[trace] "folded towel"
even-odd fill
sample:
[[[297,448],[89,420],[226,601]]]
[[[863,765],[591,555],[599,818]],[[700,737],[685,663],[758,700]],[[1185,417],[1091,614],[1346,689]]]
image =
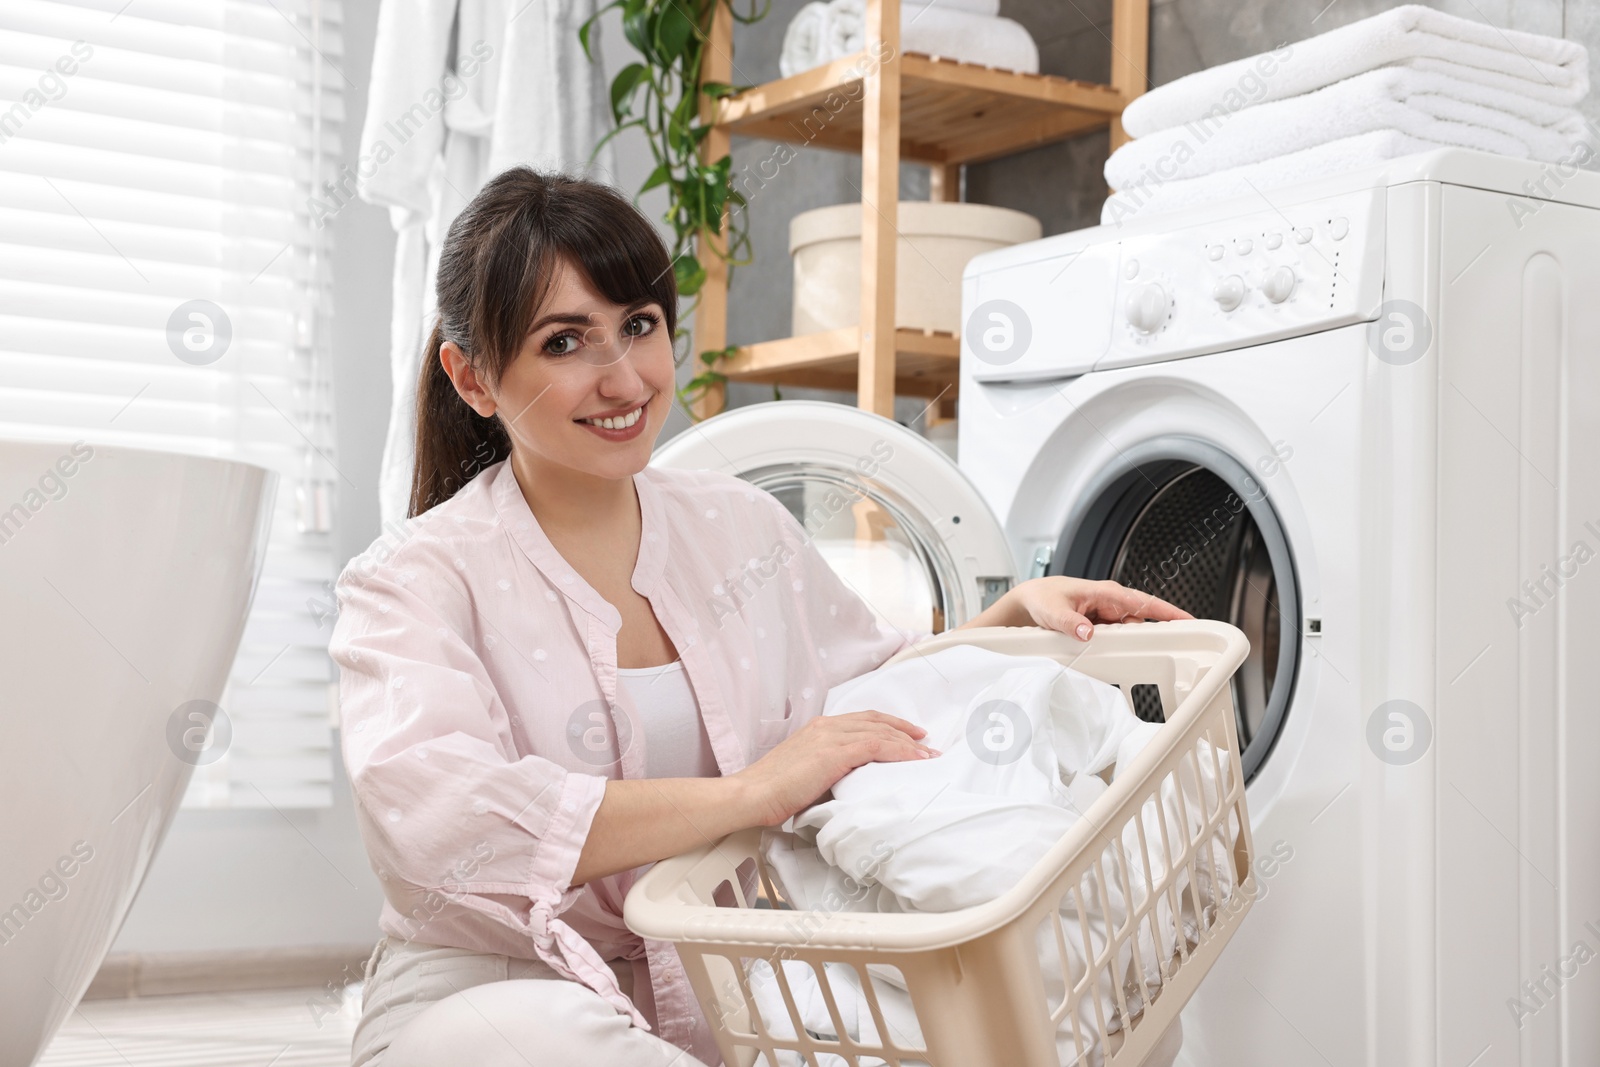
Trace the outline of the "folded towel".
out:
[[[1506,93],[1530,105],[1535,102],[1545,105],[1571,108],[1588,95],[1589,83],[1586,73],[1564,87],[1526,77],[1515,76],[1456,63],[1449,60],[1430,57],[1414,57],[1392,65],[1449,75]],[[1528,115],[1535,121],[1541,121],[1532,115]]]
[[[1579,142],[1589,142],[1586,124],[1577,109],[1534,103],[1520,110],[1556,120],[1554,125],[1539,124],[1499,106],[1520,107],[1512,94],[1445,75],[1398,66],[1369,71],[1316,91],[1157,131],[1123,145],[1107,161],[1104,172],[1109,186],[1125,190],[1152,173],[1167,179],[1188,179],[1262,161],[1367,132],[1390,129],[1422,139],[1515,157],[1554,162],[1568,159]]]
[[[1113,193],[1102,207],[1101,224],[1118,224],[1147,214],[1173,211],[1231,198],[1252,197],[1265,209],[1270,203],[1261,198],[1275,188],[1377,164],[1399,157],[1447,146],[1392,130],[1379,130],[1336,140],[1260,162],[1210,173],[1200,177],[1163,181],[1153,179]]]
[[[930,54],[998,68],[1037,73],[1039,68],[1038,47],[1024,28],[1016,22],[984,12],[998,11],[998,0],[930,0],[926,3],[906,2],[901,9],[901,51]],[[787,27],[779,62],[780,71],[784,77],[864,50],[864,0],[832,0],[826,3],[815,2],[804,6]]]
[[[1470,80],[1482,73],[1497,76],[1484,82],[1506,88],[1505,79],[1530,86],[1532,98],[1558,104],[1575,104],[1588,93],[1587,50],[1576,42],[1518,31],[1499,29],[1415,5],[1405,5],[1271,52],[1206,69],[1150,91],[1132,102],[1123,113],[1122,125],[1135,138],[1197,120],[1231,97],[1248,97],[1247,103],[1258,104],[1304,94],[1379,67],[1420,59],[1445,60],[1471,69]]]
[[[902,4],[902,18],[903,22],[916,18],[916,12],[911,8],[933,8],[954,11],[959,11],[981,16],[994,17],[999,15],[1000,7],[999,0],[905,0]]]
[[[826,49],[831,13],[828,4],[819,0],[812,0],[798,11],[786,28],[779,59],[779,67],[782,77],[788,77],[826,61],[830,54]]]

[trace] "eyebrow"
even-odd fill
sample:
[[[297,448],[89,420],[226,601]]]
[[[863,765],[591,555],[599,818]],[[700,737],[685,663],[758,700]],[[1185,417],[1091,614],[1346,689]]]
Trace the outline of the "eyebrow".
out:
[[[574,313],[556,313],[541,318],[530,327],[528,333],[531,335],[552,324],[580,325],[592,325],[591,316]],[[624,312],[632,312],[640,308],[656,302],[649,297],[636,300],[624,306]]]

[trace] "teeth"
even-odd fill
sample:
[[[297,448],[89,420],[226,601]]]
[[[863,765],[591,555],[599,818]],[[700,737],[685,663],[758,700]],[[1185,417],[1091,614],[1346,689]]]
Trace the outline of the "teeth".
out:
[[[613,430],[628,428],[635,424],[641,416],[644,406],[639,407],[625,416],[597,419],[584,419],[578,420],[586,423]]]

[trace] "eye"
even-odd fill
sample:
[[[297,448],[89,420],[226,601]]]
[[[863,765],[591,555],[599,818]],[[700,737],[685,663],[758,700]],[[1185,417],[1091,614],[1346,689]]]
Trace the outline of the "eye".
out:
[[[574,350],[579,337],[570,330],[553,336],[545,342],[544,351],[552,355],[561,356],[571,354]]]
[[[624,331],[627,336],[642,336],[652,331],[660,322],[659,316],[652,312],[642,312],[629,319]],[[633,329],[637,325],[641,327],[637,330]]]

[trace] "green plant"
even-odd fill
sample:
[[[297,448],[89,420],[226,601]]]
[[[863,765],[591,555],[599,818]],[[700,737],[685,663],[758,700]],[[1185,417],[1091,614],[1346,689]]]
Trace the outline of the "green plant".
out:
[[[673,229],[672,265],[679,295],[692,301],[680,310],[680,323],[699,305],[699,294],[708,274],[695,252],[696,237],[716,238],[726,209],[748,207],[745,199],[731,184],[731,155],[708,161],[701,158],[701,144],[711,129],[701,118],[701,98],[719,99],[743,89],[726,83],[701,82],[702,59],[709,42],[706,31],[717,4],[726,4],[735,20],[748,24],[761,20],[772,7],[769,0],[757,11],[753,0],[749,14],[739,14],[731,0],[610,0],[582,25],[578,36],[591,62],[590,31],[597,20],[613,8],[621,8],[624,36],[644,60],[626,65],[611,82],[610,103],[615,125],[596,146],[594,152],[626,129],[641,128],[657,164],[635,194],[635,199],[658,187],[666,187],[670,205],[663,217]],[[743,210],[729,210],[729,226],[725,244],[706,243],[731,269],[750,262],[747,218]],[[727,377],[711,369],[717,360],[734,352],[730,346],[698,353],[704,368],[678,391],[678,400],[693,419],[689,404],[707,388]],[[688,329],[682,329],[680,363],[694,348]]]

